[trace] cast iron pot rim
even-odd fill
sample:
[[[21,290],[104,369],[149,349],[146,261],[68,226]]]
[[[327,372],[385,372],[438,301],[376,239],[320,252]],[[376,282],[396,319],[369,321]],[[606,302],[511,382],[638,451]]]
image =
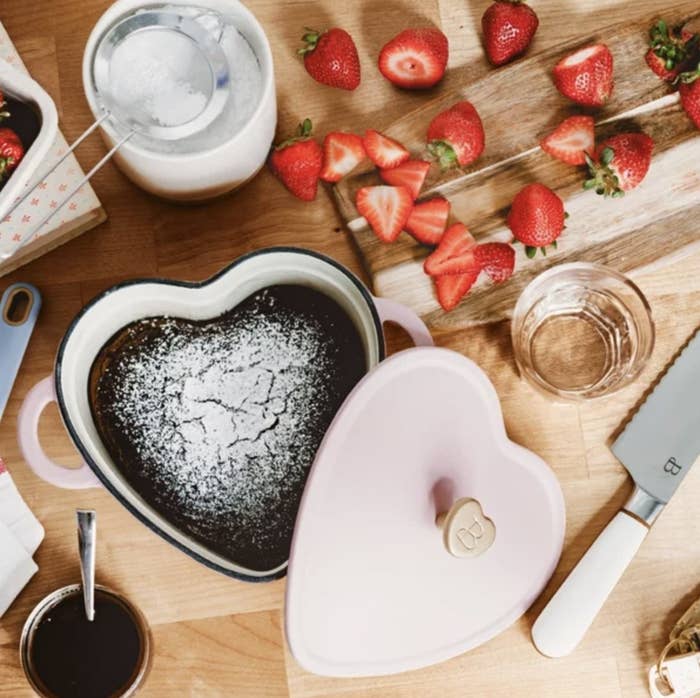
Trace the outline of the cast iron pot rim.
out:
[[[360,292],[372,315],[378,340],[378,361],[385,359],[385,350],[383,328],[372,296],[363,283],[346,267],[328,256],[311,250],[289,246],[276,246],[253,251],[241,256],[212,276],[202,281],[192,282],[168,279],[161,277],[131,279],[116,284],[96,296],[83,307],[70,323],[59,345],[55,364],[54,379],[57,402],[63,423],[74,445],[86,463],[108,492],[114,496],[127,510],[152,531],[187,555],[211,569],[242,581],[251,582],[269,582],[287,575],[288,560],[280,570],[270,574],[259,576],[250,575],[223,567],[212,560],[201,555],[172,537],[138,507],[126,500],[103,474],[101,468],[93,459],[78,437],[68,413],[61,385],[62,369],[62,362],[67,343],[84,315],[94,306],[106,297],[121,289],[135,285],[156,284],[193,289],[206,287],[248,260],[258,256],[277,253],[290,253],[310,256],[327,263],[346,276]]]

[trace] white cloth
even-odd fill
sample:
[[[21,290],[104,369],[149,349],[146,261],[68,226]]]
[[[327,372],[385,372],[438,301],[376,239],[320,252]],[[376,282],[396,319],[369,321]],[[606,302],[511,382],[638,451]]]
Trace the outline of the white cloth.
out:
[[[31,556],[9,529],[4,524],[0,522],[0,618],[20,592],[38,570],[37,566]]]
[[[44,537],[44,529],[22,498],[0,458],[0,618],[15,598],[38,570],[37,566],[32,557]]]

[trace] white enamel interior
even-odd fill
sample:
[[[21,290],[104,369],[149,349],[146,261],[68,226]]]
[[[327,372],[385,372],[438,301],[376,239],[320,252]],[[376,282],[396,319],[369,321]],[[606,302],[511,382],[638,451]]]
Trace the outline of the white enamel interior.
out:
[[[45,159],[57,135],[58,118],[54,102],[45,90],[29,76],[5,63],[0,65],[0,91],[6,95],[27,103],[33,107],[40,119],[40,130],[35,140],[0,192],[0,221],[4,218],[6,212],[35,174],[38,168],[47,166]]]
[[[129,323],[142,318],[165,315],[195,320],[213,318],[234,307],[257,290],[276,284],[298,284],[315,288],[337,301],[353,320],[363,339],[369,369],[379,362],[383,337],[378,334],[370,305],[350,276],[325,260],[302,252],[275,250],[251,256],[206,285],[196,288],[175,286],[162,283],[144,282],[119,288],[103,296],[82,315],[68,335],[60,362],[60,388],[64,421],[72,428],[75,440],[118,493],[158,527],[182,545],[222,568],[254,577],[268,576],[286,567],[287,562],[275,569],[260,571],[247,569],[210,551],[167,522],[133,491],[120,474],[98,435],[91,412],[88,398],[90,369],[98,353],[113,335]]]

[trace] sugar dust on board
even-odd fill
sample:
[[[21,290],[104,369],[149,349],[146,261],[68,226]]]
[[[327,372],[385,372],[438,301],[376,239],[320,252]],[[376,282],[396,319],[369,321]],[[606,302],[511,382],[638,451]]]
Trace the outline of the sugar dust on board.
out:
[[[121,103],[147,122],[164,126],[179,126],[196,118],[207,106],[211,94],[211,70],[207,59],[196,44],[182,34],[166,31],[150,31],[142,33],[137,32],[116,48],[110,64],[110,80],[114,94],[119,94]],[[233,18],[226,15],[218,16],[206,8],[165,5],[162,10],[195,19],[219,43],[228,62],[230,89],[227,101],[218,117],[203,131],[178,140],[164,140],[137,133],[130,138],[132,144],[153,152],[174,153],[202,152],[214,148],[232,137],[248,122],[260,101],[262,92],[262,71],[256,55],[249,43],[236,27]]]
[[[144,644],[139,625],[125,605],[110,594],[97,590],[95,598],[95,619],[91,622],[86,619],[81,592],[63,597],[42,619],[36,629],[31,648],[31,661],[33,673],[46,691],[57,698],[104,698],[120,694],[132,685],[140,670],[144,654]]]

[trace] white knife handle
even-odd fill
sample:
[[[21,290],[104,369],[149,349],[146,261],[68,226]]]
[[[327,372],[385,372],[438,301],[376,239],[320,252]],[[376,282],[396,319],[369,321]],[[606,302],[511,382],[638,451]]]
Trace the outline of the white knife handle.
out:
[[[542,654],[551,657],[561,657],[567,655],[576,648],[622,575],[637,552],[648,532],[648,527],[624,511],[620,511],[597,538],[540,614],[532,629],[532,638],[535,645]]]

